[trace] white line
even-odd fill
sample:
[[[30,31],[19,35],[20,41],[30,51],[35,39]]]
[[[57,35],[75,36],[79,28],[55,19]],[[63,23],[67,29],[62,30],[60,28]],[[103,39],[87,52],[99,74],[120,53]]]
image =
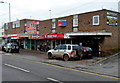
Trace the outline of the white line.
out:
[[[55,79],[51,78],[46,78],[49,80],[56,82],[63,83]]]
[[[8,64],[3,64],[6,66],[10,67],[23,71],[29,73],[27,72],[31,72],[29,71],[18,67]]]

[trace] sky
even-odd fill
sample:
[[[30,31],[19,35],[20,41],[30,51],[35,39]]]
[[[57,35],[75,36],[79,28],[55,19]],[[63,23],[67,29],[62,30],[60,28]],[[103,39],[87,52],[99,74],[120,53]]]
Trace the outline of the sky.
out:
[[[0,0],[0,1],[4,1],[5,2],[10,3],[11,11],[11,21],[14,21],[23,19],[27,18],[29,19],[46,20],[52,18],[62,17],[71,15],[76,14],[84,13],[85,12],[94,11],[98,10],[105,9],[116,11],[118,11],[118,3],[120,0]],[[6,24],[9,20],[9,5],[5,3],[0,3],[0,28],[5,22]]]

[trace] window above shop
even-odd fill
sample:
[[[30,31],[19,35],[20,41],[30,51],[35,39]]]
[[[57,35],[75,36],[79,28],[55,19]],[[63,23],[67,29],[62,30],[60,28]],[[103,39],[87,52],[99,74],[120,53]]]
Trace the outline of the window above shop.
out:
[[[73,18],[73,27],[78,27],[78,15],[74,15]]]
[[[52,19],[52,28],[56,28],[56,20],[54,19]]]
[[[20,26],[20,21],[16,21],[12,23],[12,27],[15,28],[19,28]]]
[[[95,15],[97,16],[93,16],[93,25],[99,25],[99,15]]]

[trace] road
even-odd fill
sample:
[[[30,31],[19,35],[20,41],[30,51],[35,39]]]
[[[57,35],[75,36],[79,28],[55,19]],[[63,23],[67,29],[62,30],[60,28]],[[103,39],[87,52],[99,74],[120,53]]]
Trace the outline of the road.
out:
[[[46,82],[50,83],[48,82],[54,82],[52,83],[56,82],[63,83],[66,81],[71,81],[73,82],[74,80],[74,83],[77,82],[79,83],[79,81],[118,81],[118,79],[111,78],[106,76],[98,75],[97,75],[93,73],[92,74],[88,72],[79,71],[72,69],[61,67],[45,63],[34,61],[29,60],[21,58],[8,55],[7,56],[3,54],[0,54],[1,57],[2,55],[2,80],[5,81],[35,81]]]

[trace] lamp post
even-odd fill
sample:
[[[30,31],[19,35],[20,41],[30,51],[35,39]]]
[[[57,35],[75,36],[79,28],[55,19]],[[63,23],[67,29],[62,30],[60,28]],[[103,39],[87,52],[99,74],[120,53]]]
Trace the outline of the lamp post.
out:
[[[51,18],[51,10],[49,10],[50,14],[50,20]]]
[[[10,3],[4,2],[5,1],[0,1],[0,3],[5,3],[9,5],[9,23],[11,20],[11,7]]]
[[[0,3],[4,3],[9,5],[9,22],[11,22],[11,7],[10,3],[2,1],[0,1]],[[6,40],[7,44],[9,40],[7,37]]]

